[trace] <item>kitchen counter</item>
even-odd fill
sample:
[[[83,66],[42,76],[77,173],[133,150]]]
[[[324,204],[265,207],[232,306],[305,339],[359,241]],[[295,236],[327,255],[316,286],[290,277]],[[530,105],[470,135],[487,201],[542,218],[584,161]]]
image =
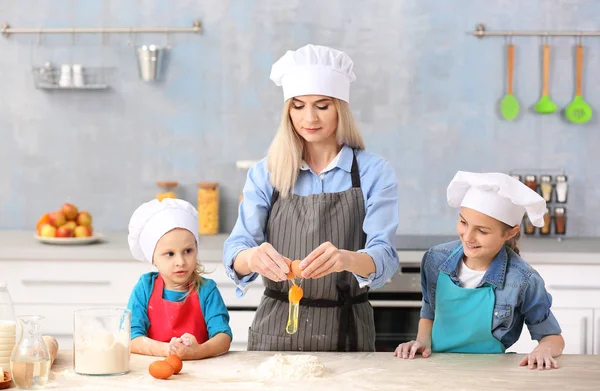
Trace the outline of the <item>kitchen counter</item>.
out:
[[[72,351],[60,351],[52,368],[46,389],[75,390],[211,390],[328,390],[397,390],[401,389],[436,390],[512,390],[537,389],[600,390],[600,355],[565,355],[558,358],[560,369],[545,371],[531,370],[517,365],[523,355],[509,354],[497,355],[435,354],[427,359],[402,360],[395,358],[389,353],[313,353],[327,366],[329,373],[322,378],[308,380],[260,382],[253,379],[260,363],[275,353],[269,352],[230,352],[222,356],[206,360],[185,362],[181,373],[166,380],[156,380],[148,374],[148,366],[156,357],[131,355],[131,372],[125,375],[110,377],[89,377],[75,374],[72,367]]]
[[[91,260],[114,261],[127,261],[136,262],[131,256],[127,241],[127,232],[114,232],[103,234],[104,238],[101,242],[85,245],[58,245],[44,244],[37,241],[31,231],[6,231],[0,231],[0,260],[51,260],[72,261]],[[555,238],[523,237],[520,242],[521,252],[525,260],[531,264],[600,264],[600,238]],[[433,245],[455,240],[456,236],[398,235],[396,240],[401,262],[408,263],[418,263],[426,249]],[[212,236],[200,236],[199,259],[206,262],[221,262],[223,244],[229,234],[219,234]]]

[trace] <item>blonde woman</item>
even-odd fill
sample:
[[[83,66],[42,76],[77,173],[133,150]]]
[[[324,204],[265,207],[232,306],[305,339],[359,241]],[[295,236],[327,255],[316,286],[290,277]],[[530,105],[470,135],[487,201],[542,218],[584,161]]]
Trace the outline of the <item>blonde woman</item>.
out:
[[[224,264],[229,275],[236,284],[238,296],[242,296],[247,285],[261,275],[266,288],[249,331],[248,349],[274,351],[375,351],[375,334],[373,312],[367,298],[368,289],[380,287],[397,271],[399,264],[393,243],[398,223],[397,179],[389,162],[364,150],[365,146],[349,108],[349,85],[355,79],[352,60],[343,52],[323,46],[307,45],[295,51],[289,51],[272,66],[271,79],[283,89],[285,101],[280,126],[266,157],[249,170],[236,224],[224,247]],[[286,332],[289,284],[286,280],[289,267],[284,257],[301,261],[303,297],[300,306],[298,331],[292,334]]]

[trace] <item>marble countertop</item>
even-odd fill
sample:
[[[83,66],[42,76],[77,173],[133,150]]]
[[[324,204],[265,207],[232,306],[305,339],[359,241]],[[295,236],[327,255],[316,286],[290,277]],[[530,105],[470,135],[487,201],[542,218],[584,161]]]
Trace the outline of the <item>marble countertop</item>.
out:
[[[308,353],[318,357],[327,367],[328,373],[322,378],[287,381],[272,381],[264,382],[256,380],[256,370],[261,362],[274,354],[273,352],[231,352],[219,357],[197,361],[185,361],[181,373],[166,380],[156,380],[148,374],[148,365],[159,358],[131,354],[129,373],[121,376],[97,377],[78,375],[73,372],[72,351],[60,351],[54,364],[46,388],[65,390],[200,390],[311,390],[416,390],[502,390],[547,389],[600,390],[600,355],[564,355],[558,358],[559,369],[546,371],[533,370],[517,366],[523,355],[511,354],[487,355],[463,354],[435,354],[426,359],[419,357],[413,360],[404,360],[393,357],[390,353]],[[295,354],[290,351],[281,354]]]
[[[5,230],[0,232],[0,260],[60,260],[64,261],[77,260],[125,261],[136,262],[131,256],[127,242],[127,232],[122,232],[103,233],[104,238],[101,242],[85,245],[58,245],[41,243],[36,240],[32,231],[15,231]],[[531,264],[600,264],[600,238],[561,238],[523,237],[519,246],[524,259]],[[422,235],[397,235],[396,242],[401,262],[414,264],[419,262],[425,250],[433,245],[455,240],[456,236]],[[217,235],[200,237],[199,259],[205,262],[221,262],[223,244],[229,234],[219,234]]]

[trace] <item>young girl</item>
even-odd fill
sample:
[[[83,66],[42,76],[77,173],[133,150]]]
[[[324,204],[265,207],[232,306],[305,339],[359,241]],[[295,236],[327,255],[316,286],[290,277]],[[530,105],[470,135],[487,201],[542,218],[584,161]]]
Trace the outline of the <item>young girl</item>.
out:
[[[153,200],[143,204],[133,213],[129,225],[129,247],[135,259],[153,263],[159,272],[150,272],[141,276],[130,297],[128,307],[131,312],[131,352],[141,354],[159,356],[174,354],[185,360],[200,359],[218,355],[229,351],[232,334],[229,324],[229,314],[214,281],[201,277],[202,269],[197,260],[198,240],[197,232],[198,222],[198,211],[188,202],[177,199],[164,199],[163,201]]]
[[[524,322],[528,328],[532,338],[540,342],[538,346],[518,364],[541,369],[559,368],[554,358],[562,353],[564,343],[559,325],[551,311],[551,295],[545,290],[544,282],[538,273],[520,257],[517,244],[521,222],[525,212],[536,227],[543,226],[543,216],[546,210],[546,204],[542,197],[519,181],[507,175],[499,173],[478,174],[458,171],[447,190],[448,203],[453,207],[460,207],[457,229],[460,240],[435,246],[425,253],[421,267],[423,302],[416,341],[400,344],[395,351],[394,356],[413,359],[417,352],[428,358],[431,352],[502,353],[519,339]]]

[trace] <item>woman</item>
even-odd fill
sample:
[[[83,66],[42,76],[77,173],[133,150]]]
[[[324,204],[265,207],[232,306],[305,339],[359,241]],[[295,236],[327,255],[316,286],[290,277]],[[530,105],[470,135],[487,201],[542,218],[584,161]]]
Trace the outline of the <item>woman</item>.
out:
[[[249,333],[248,349],[276,351],[292,350],[315,351],[375,351],[375,334],[373,312],[367,298],[368,289],[381,286],[397,271],[399,264],[393,242],[398,222],[397,181],[392,167],[383,159],[364,151],[364,145],[348,105],[350,83],[355,79],[352,60],[344,52],[321,46],[307,45],[295,51],[289,51],[272,66],[271,79],[283,89],[285,102],[280,126],[266,157],[249,170],[236,224],[224,247],[224,264],[229,275],[237,285],[238,296],[243,295],[244,288],[261,274],[266,288]],[[286,333],[288,310],[286,273],[290,270],[284,258],[301,260],[303,297],[300,306],[298,331],[291,335]]]

